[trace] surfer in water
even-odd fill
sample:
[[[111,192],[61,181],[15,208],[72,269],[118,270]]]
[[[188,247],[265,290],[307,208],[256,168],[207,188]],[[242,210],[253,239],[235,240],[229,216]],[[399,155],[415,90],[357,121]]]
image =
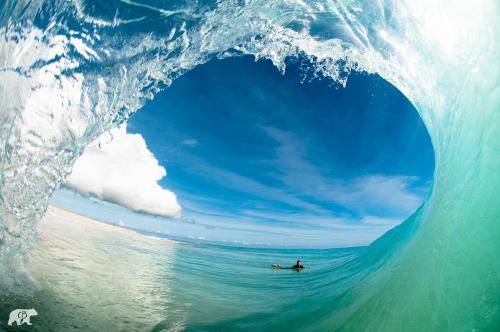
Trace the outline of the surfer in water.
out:
[[[297,260],[296,264],[291,267],[281,267],[281,265],[279,264],[272,264],[272,268],[273,267],[277,269],[292,269],[298,271],[299,271],[304,268],[300,260]]]

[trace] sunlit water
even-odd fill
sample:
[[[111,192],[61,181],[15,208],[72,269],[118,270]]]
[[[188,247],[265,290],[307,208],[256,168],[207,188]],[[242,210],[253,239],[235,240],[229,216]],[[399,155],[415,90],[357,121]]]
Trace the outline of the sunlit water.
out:
[[[28,270],[38,284],[33,296],[19,296],[1,307],[0,316],[7,317],[9,311],[23,305],[36,308],[39,315],[33,318],[31,330],[69,331],[75,330],[112,331],[148,330],[159,331],[187,330],[192,331],[215,331],[240,329],[265,330],[293,330],[295,317],[321,309],[321,305],[340,290],[345,271],[336,273],[336,269],[360,254],[365,249],[317,250],[297,250],[251,249],[191,244],[142,235],[128,230],[99,223],[52,207],[39,225],[40,243],[32,253]],[[299,257],[307,267],[300,272],[273,269],[270,264],[278,262],[284,265],[292,265]]]

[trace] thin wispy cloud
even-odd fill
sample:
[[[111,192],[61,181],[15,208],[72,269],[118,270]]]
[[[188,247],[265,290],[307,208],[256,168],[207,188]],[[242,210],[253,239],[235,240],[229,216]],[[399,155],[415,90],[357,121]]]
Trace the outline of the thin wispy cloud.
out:
[[[260,231],[281,234],[293,234],[306,236],[315,230],[329,234],[334,232],[339,239],[344,236],[354,241],[350,234],[357,233],[357,238],[366,242],[351,242],[357,245],[367,244],[372,239],[401,222],[419,206],[423,199],[421,188],[412,186],[418,180],[414,176],[367,174],[351,179],[334,178],[307,159],[308,141],[296,135],[274,127],[260,127],[263,133],[273,140],[275,144],[271,149],[274,153],[274,158],[255,160],[256,164],[272,165],[274,170],[270,176],[276,181],[272,184],[268,181],[261,181],[214,165],[210,159],[203,159],[187,151],[181,158],[188,161],[191,166],[187,171],[202,175],[205,180],[231,190],[244,198],[244,205],[235,204],[233,200],[226,200],[209,196],[205,197],[189,193],[179,192],[185,211],[196,220],[198,224],[218,228],[233,228],[232,224],[241,230],[258,227]],[[344,210],[329,208],[324,204],[335,204]]]
[[[369,225],[387,227],[393,228],[391,227],[395,226],[401,222],[401,220],[400,219],[392,218],[386,218],[374,216],[364,216],[361,221],[365,225]]]
[[[337,178],[323,175],[323,170],[310,163],[304,155],[307,150],[306,142],[295,135],[276,128],[262,127],[263,131],[279,144],[275,149],[276,159],[270,161],[281,171],[276,175],[290,191],[303,196],[309,196],[321,201],[333,202],[362,214],[375,211],[383,211],[390,214],[401,216],[411,213],[422,203],[424,190],[419,187],[412,186],[419,179],[415,176],[367,174],[351,179]]]
[[[182,141],[181,144],[182,145],[190,147],[194,147],[198,145],[199,144],[198,140],[197,140],[193,138],[189,138]]]
[[[319,211],[325,211],[320,206],[303,200],[281,188],[271,186],[246,176],[211,165],[210,163],[194,156],[189,156],[193,166],[189,171],[203,174],[204,178],[217,183],[219,185],[237,191],[243,192],[248,195],[252,195],[259,198],[264,198],[273,201],[277,201],[294,207]]]

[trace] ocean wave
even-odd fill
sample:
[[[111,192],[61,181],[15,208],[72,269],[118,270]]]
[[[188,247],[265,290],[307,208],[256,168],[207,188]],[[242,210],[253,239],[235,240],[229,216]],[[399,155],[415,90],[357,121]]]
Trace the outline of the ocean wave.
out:
[[[330,79],[344,85],[351,70],[376,73],[397,87],[415,105],[429,132],[435,152],[436,165],[433,188],[422,207],[404,223],[373,243],[367,252],[349,264],[355,277],[342,305],[332,305],[320,319],[324,327],[348,330],[456,330],[493,329],[499,323],[500,265],[497,259],[499,230],[495,223],[500,214],[496,198],[500,191],[499,118],[500,91],[498,87],[500,12],[497,2],[484,0],[471,4],[465,1],[311,1],[210,1],[206,2],[116,1],[102,2],[78,0],[18,1],[7,0],[0,7],[0,44],[1,156],[0,249],[2,282],[11,288],[15,282],[13,275],[24,259],[22,253],[32,244],[36,223],[45,212],[50,194],[62,183],[85,146],[102,134],[124,122],[148,100],[182,74],[212,59],[248,54],[271,60],[283,72],[288,61],[301,56],[305,75]],[[441,294],[446,294],[445,300],[437,301]]]

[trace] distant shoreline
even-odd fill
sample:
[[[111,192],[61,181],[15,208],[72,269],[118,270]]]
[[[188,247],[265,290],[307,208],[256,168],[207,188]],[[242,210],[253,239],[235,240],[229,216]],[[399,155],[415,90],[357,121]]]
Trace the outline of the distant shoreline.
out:
[[[170,242],[204,246],[205,245],[218,247],[233,248],[259,249],[266,250],[280,250],[304,252],[305,251],[327,251],[331,250],[340,251],[349,251],[362,249],[368,246],[345,247],[339,248],[298,248],[276,247],[259,247],[239,245],[216,241],[193,241],[187,238],[182,237],[170,236],[163,233],[158,233],[153,231],[141,230],[118,225],[95,219],[52,205],[48,205],[47,211],[43,218],[48,217],[48,213],[53,213],[57,215],[88,224],[99,227],[105,231],[114,232],[119,232],[126,235],[152,239],[165,240]]]
[[[139,236],[150,237],[127,228],[116,225],[114,225],[101,221],[84,216],[53,205],[48,205],[47,211],[43,218],[48,217],[48,213],[53,213],[56,215],[68,218],[69,219],[99,227],[107,231],[114,232],[120,232],[124,234],[135,236]],[[172,241],[167,238],[162,238],[170,241]],[[160,237],[156,237],[154,238],[163,239]]]

